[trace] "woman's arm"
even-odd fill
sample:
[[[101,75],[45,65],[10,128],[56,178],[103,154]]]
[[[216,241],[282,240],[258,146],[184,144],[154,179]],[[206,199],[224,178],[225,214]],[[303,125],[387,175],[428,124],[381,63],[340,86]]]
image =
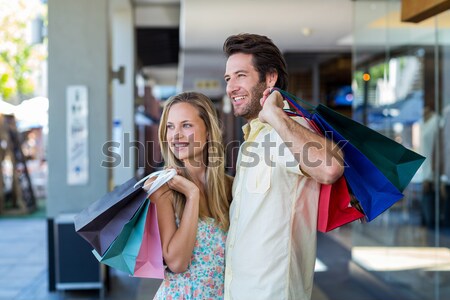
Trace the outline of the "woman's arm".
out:
[[[162,245],[163,257],[170,270],[175,273],[180,273],[186,271],[190,262],[195,244],[196,238],[199,209],[199,190],[197,186],[190,181],[180,175],[176,175],[169,183],[164,185],[156,191],[150,196],[150,200],[156,205],[158,218],[158,222]],[[181,221],[180,219],[179,227],[176,226],[174,209],[172,203],[172,193],[171,189],[178,191],[186,196],[186,202]]]

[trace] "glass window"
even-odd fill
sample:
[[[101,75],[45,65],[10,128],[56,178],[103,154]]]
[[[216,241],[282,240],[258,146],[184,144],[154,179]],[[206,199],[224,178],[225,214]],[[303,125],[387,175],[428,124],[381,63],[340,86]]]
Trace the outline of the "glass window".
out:
[[[450,11],[416,24],[401,22],[401,1],[354,1],[353,95],[353,118],[411,149],[424,155],[427,159],[403,193],[405,197],[373,221],[365,224],[353,223],[331,233],[351,247],[352,263],[372,276],[401,299],[447,299],[450,295],[449,282],[450,248],[450,85]]]

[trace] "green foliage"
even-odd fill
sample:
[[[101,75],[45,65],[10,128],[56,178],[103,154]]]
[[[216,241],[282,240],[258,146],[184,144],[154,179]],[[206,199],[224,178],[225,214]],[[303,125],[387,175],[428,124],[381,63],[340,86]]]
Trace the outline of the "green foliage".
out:
[[[1,97],[0,98],[6,99],[10,99],[14,93],[15,92],[13,88],[8,86],[9,76],[8,74],[4,73],[0,75],[0,93]]]
[[[46,46],[41,44],[31,45],[27,40],[27,34],[32,21],[38,16],[44,16],[46,19],[46,7],[37,0],[0,0],[0,5],[2,9],[0,13],[0,40],[2,41],[0,45],[0,98],[4,100],[15,100],[18,102],[33,95],[37,83],[33,79],[33,75],[40,70],[41,63],[46,60]]]
[[[389,64],[385,62],[381,62],[383,63],[380,63],[370,67],[369,72],[371,76],[371,82],[372,80],[375,84],[377,81],[377,79],[383,79],[385,75],[388,76],[389,72]]]

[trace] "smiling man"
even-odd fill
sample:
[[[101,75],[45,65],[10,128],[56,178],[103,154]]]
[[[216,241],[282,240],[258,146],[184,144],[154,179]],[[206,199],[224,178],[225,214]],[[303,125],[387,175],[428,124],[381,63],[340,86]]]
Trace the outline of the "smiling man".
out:
[[[245,141],[239,152],[236,175],[233,186],[233,200],[230,210],[230,229],[228,234],[226,250],[225,299],[241,300],[254,299],[263,300],[310,299],[312,290],[314,266],[316,255],[316,234],[317,214],[320,184],[332,184],[343,174],[342,153],[335,150],[333,142],[313,132],[303,118],[289,118],[283,110],[284,104],[281,94],[277,91],[272,92],[273,87],[287,90],[287,74],[285,61],[280,51],[268,37],[254,34],[241,34],[231,36],[225,41],[223,49],[227,57],[225,76],[226,91],[232,102],[235,116],[246,118],[247,123],[243,128]],[[336,159],[328,159],[334,155]]]

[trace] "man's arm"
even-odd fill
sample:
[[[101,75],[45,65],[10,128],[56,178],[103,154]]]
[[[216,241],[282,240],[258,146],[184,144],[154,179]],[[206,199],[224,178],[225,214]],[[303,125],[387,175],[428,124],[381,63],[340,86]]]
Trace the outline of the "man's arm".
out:
[[[277,91],[270,93],[270,89],[266,89],[260,103],[263,107],[259,115],[260,122],[266,122],[275,129],[299,163],[302,171],[310,176],[320,183],[327,184],[333,183],[342,176],[344,170],[343,157],[343,153],[334,142],[312,131],[293,120],[283,111],[283,96]]]

